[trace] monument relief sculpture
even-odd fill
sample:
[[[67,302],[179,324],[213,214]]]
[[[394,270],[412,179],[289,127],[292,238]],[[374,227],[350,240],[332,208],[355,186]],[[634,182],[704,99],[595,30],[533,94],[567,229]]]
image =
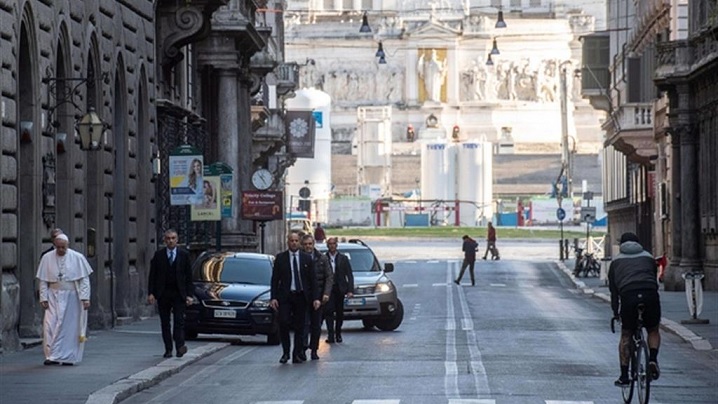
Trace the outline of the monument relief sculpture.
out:
[[[417,70],[421,79],[422,79],[426,95],[427,101],[441,102],[441,91],[447,72],[447,66],[446,61],[442,61],[438,60],[437,54],[435,49],[431,49],[431,56],[429,60],[425,60],[424,54],[422,54],[418,61]]]

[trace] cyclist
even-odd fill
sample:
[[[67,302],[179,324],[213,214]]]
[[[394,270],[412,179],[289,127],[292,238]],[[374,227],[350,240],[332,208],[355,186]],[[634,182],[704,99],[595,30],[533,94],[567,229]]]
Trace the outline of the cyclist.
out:
[[[653,380],[657,380],[660,374],[657,358],[660,341],[659,325],[661,316],[661,309],[658,291],[657,270],[656,262],[652,254],[644,250],[637,235],[628,231],[620,237],[620,253],[613,259],[608,273],[609,287],[611,295],[611,305],[615,319],[619,317],[619,302],[620,304],[620,317],[622,324],[622,330],[619,344],[620,376],[614,383],[618,386],[625,386],[630,384],[628,374],[631,338],[637,325],[637,305],[642,303],[646,306],[643,315],[643,324],[648,333],[649,359],[649,371]]]

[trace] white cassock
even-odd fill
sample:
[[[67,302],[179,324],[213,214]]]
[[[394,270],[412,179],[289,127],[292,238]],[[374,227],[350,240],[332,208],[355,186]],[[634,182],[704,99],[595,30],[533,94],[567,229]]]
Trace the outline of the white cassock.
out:
[[[84,310],[81,300],[90,300],[90,283],[89,276],[93,271],[84,256],[78,252],[68,248],[65,256],[59,256],[55,250],[47,253],[41,259],[36,276],[39,280],[40,302],[48,301],[48,307],[45,311],[43,325],[43,348],[46,359],[63,363],[77,363],[82,360],[87,324],[87,310]]]

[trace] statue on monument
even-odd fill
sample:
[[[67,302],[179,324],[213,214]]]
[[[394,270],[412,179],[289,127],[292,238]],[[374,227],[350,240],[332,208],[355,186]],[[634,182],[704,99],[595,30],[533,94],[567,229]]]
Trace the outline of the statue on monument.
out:
[[[447,66],[446,61],[442,61],[438,60],[436,50],[432,48],[431,52],[431,56],[429,60],[425,60],[425,55],[422,54],[418,61],[417,70],[420,77],[423,81],[424,88],[426,93],[427,100],[437,102],[441,102],[441,89],[447,73]]]

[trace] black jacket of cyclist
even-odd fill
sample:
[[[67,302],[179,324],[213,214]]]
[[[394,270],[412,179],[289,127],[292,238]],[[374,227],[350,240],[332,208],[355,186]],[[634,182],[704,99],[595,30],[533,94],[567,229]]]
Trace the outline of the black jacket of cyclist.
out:
[[[660,375],[657,360],[658,351],[660,344],[659,326],[661,315],[661,306],[658,292],[657,267],[654,257],[643,248],[637,235],[629,232],[622,235],[620,241],[620,253],[612,260],[608,274],[612,310],[615,318],[620,318],[622,323],[622,330],[619,345],[619,356],[621,368],[621,375],[615,384],[621,386],[628,384],[628,366],[631,353],[630,349],[631,337],[637,325],[638,316],[637,306],[644,303],[643,326],[648,330],[649,364],[653,379],[657,379]]]

